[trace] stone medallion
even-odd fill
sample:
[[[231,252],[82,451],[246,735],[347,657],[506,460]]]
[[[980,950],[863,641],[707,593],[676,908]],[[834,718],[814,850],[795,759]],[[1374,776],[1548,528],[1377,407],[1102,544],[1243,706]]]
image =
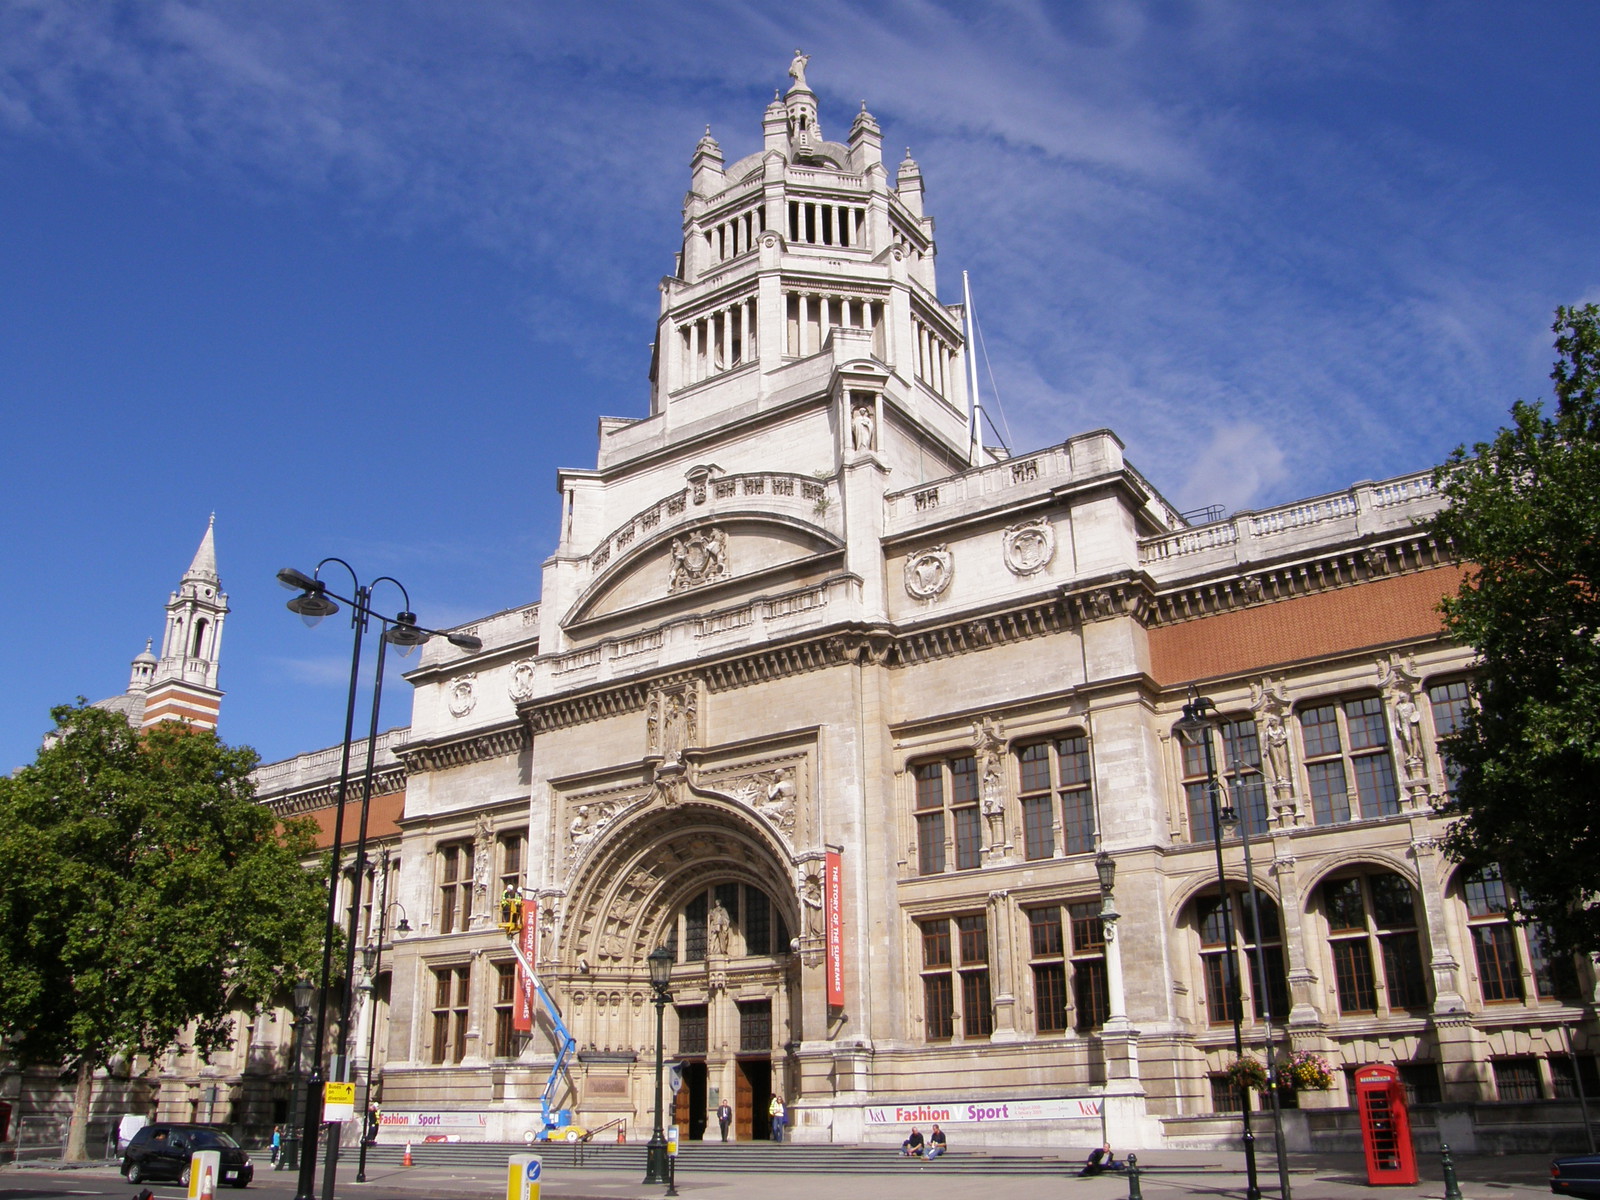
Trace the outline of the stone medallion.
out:
[[[1040,517],[1013,525],[1006,529],[1003,536],[1004,559],[1007,566],[1015,575],[1026,576],[1041,570],[1051,562],[1055,547],[1055,531],[1048,519]]]
[[[948,546],[940,545],[908,555],[905,564],[905,586],[908,593],[916,599],[930,600],[941,594],[949,587],[953,574],[953,556]]]

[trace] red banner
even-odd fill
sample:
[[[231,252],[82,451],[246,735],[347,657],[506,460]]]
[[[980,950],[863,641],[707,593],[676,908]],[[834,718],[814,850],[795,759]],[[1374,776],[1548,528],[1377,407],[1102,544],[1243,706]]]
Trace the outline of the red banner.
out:
[[[830,1006],[842,1006],[845,1002],[843,967],[842,926],[842,865],[840,852],[828,851],[825,856],[824,903],[826,941],[827,1001]]]
[[[535,999],[532,980],[523,969],[519,961],[516,972],[516,999],[513,1011],[513,1029],[519,1032],[531,1032],[534,1024]],[[537,901],[530,899],[523,902],[522,924],[516,935],[520,951],[528,963],[536,968],[537,928]]]

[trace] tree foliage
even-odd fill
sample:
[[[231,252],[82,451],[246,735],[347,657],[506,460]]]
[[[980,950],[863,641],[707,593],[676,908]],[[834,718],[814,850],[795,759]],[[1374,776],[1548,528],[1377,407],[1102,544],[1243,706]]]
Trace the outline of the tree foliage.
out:
[[[249,774],[257,759],[252,749],[227,747],[212,734],[167,722],[140,735],[120,716],[79,703],[52,710],[57,728],[33,764],[0,781],[0,1028],[10,1049],[25,1062],[77,1062],[81,1107],[85,1107],[88,1073],[117,1055],[158,1054],[186,1035],[203,1055],[230,1044],[232,1012],[254,1012],[284,990],[319,958],[323,883],[301,865],[314,846],[305,825],[280,826],[270,811],[255,802]]]
[[[1459,814],[1446,843],[1453,856],[1474,865],[1499,864],[1520,893],[1519,910],[1544,926],[1553,944],[1571,951],[1600,951],[1600,596],[1600,307],[1557,309],[1554,413],[1520,400],[1492,441],[1456,451],[1437,476],[1449,504],[1433,525],[1468,566],[1466,580],[1444,606],[1447,628],[1479,654],[1475,709],[1464,729],[1444,743],[1457,781],[1448,811]]]

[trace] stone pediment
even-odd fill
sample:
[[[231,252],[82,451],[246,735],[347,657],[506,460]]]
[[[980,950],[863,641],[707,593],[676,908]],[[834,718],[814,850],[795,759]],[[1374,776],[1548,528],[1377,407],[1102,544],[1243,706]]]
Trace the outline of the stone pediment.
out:
[[[844,546],[835,534],[789,514],[725,509],[693,524],[677,526],[634,543],[620,560],[612,560],[563,619],[563,626],[575,632],[583,627],[637,620],[655,622],[682,611],[695,611],[736,601],[742,594],[791,589],[822,580],[836,565]]]

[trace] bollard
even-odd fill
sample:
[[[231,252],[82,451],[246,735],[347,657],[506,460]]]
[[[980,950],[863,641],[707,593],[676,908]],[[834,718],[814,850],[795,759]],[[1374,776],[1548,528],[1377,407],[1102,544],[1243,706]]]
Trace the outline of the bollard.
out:
[[[1140,1182],[1140,1173],[1137,1163],[1137,1154],[1130,1153],[1127,1160],[1127,1171],[1129,1187],[1128,1194],[1128,1200],[1143,1200]]]
[[[1448,1145],[1441,1142],[1440,1152],[1441,1156],[1441,1166],[1444,1184],[1444,1200],[1464,1200],[1458,1183]]]

